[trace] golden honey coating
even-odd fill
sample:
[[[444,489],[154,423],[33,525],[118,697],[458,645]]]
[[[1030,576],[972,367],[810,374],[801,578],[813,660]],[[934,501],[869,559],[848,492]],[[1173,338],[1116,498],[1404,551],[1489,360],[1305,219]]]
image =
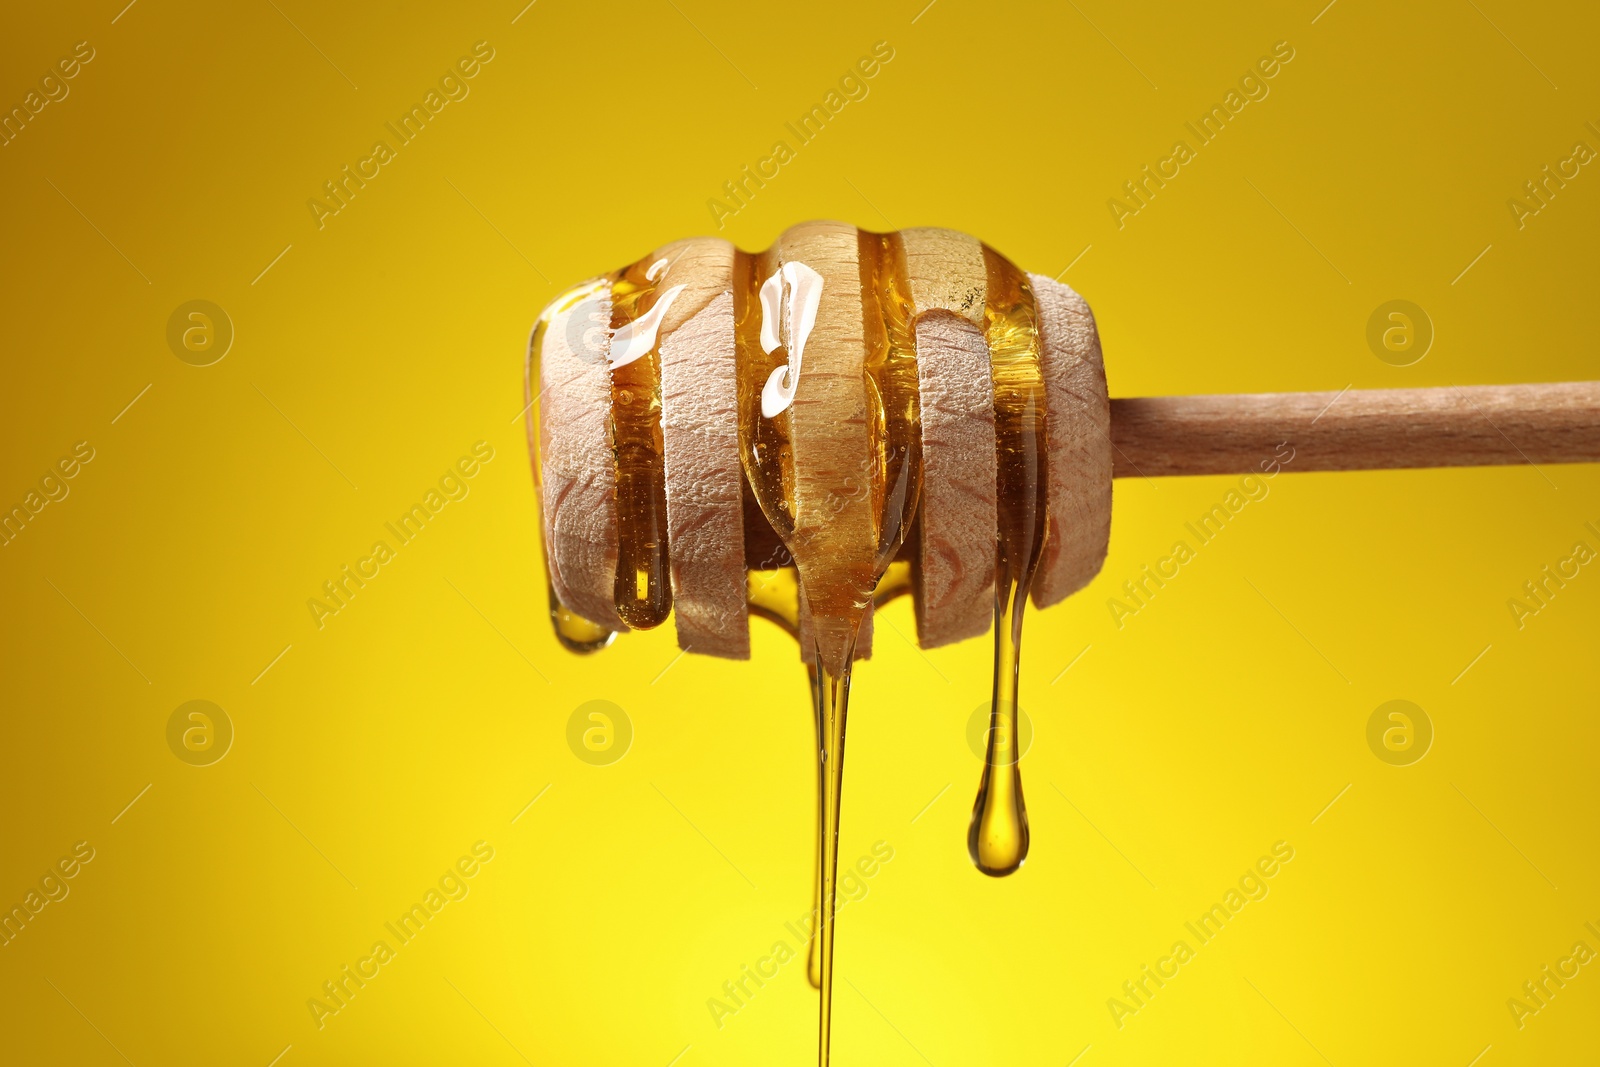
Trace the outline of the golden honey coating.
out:
[[[979,326],[989,347],[993,380],[997,468],[997,546],[1015,583],[1036,563],[1043,540],[1048,480],[1041,475],[1048,447],[1039,363],[1041,344],[1028,276],[1004,258],[968,235],[928,227],[882,235],[838,223],[814,222],[791,227],[766,251],[746,254],[711,238],[677,242],[559,297],[551,307],[572,303],[573,295],[599,285],[611,297],[605,363],[611,396],[608,429],[615,474],[615,564],[608,580],[616,616],[628,627],[646,629],[665,622],[672,608],[662,417],[660,345],[717,291],[731,292],[734,303],[741,464],[748,492],[798,568],[819,617],[835,617],[868,603],[880,574],[901,551],[921,503],[923,445],[915,324],[927,312],[949,312]],[[821,297],[808,324],[791,317],[795,288],[784,273],[810,269],[820,280]],[[794,392],[788,407],[770,418],[761,413],[761,398],[775,375]],[[537,364],[552,317],[546,312],[531,341],[530,401],[542,391]],[[637,324],[654,313],[659,321],[642,346]],[[679,265],[686,259],[702,261],[695,271]]]

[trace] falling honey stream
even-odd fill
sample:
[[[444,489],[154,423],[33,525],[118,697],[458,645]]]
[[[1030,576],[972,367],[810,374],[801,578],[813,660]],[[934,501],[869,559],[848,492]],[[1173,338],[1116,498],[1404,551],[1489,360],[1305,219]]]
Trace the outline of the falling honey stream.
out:
[[[817,756],[817,845],[813,888],[816,929],[809,946],[807,976],[819,990],[819,1065],[830,1063],[838,840],[852,664],[865,612],[911,590],[912,563],[897,558],[920,501],[921,435],[913,307],[901,235],[855,231],[852,256],[840,228],[821,224],[760,253],[734,252],[733,279],[740,456],[748,489],[793,561],[793,567],[747,573],[749,610],[780,625],[805,646]],[[1039,334],[1031,289],[1023,272],[984,245],[985,325],[994,391],[998,516],[995,557],[995,646],[993,696],[984,766],[968,834],[969,854],[981,872],[998,876],[1014,872],[1026,859],[1029,838],[1019,768],[1017,691],[1023,618],[1046,530],[1046,423]],[[618,552],[615,591],[616,612],[630,627],[646,629],[666,621],[672,605],[668,561],[658,344],[611,370],[613,448],[617,473]],[[866,429],[858,477],[843,477],[819,498],[815,475],[796,464],[793,397],[814,360],[839,362],[837,348],[790,357],[808,274],[826,299],[848,302],[858,284],[863,339],[859,364]],[[647,315],[657,299],[653,265],[643,260],[610,276],[612,335]],[[575,652],[596,652],[615,635],[561,606],[550,585],[551,618],[562,645]],[[594,290],[593,281],[566,294],[541,316],[530,345],[530,428],[537,424],[537,356],[553,313]],[[774,414],[763,410],[775,388],[790,401]],[[821,274],[806,265],[814,248],[823,250]],[[530,432],[538,481],[537,436]],[[810,615],[802,626],[802,600]]]
[[[751,614],[771,621],[797,641],[801,640],[799,617],[799,584],[793,567],[749,571],[747,577],[748,600]],[[877,584],[873,597],[874,611],[912,592],[912,573],[910,560],[898,559],[891,563]],[[816,664],[807,662],[808,691],[817,747],[820,752],[825,740]],[[822,985],[820,940],[814,936],[808,940],[806,975],[811,987],[820,989]],[[823,803],[825,780],[819,759],[817,798],[817,832],[818,852],[827,826]],[[811,916],[820,916],[822,899],[820,854],[815,863]]]

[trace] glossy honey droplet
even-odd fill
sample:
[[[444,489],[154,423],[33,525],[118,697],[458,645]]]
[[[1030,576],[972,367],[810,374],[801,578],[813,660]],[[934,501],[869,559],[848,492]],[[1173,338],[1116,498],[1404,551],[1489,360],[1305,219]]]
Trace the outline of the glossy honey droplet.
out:
[[[968,832],[967,846],[972,863],[985,874],[998,877],[1014,873],[1025,861],[1029,846],[1029,829],[1021,782],[1016,689],[1021,622],[1020,599],[1011,583],[996,596],[995,690],[987,736],[984,768]]]
[[[577,615],[561,604],[547,576],[546,585],[550,616],[559,642],[570,651],[581,654],[596,652],[608,646],[616,636],[615,631]]]

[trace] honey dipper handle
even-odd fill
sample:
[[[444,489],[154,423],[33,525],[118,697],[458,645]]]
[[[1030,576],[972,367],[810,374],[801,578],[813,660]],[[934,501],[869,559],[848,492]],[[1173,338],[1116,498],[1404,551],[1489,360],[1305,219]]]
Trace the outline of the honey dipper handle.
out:
[[[1331,392],[1112,399],[1110,408],[1115,477],[1239,473],[1259,473],[1284,441],[1295,449],[1289,471],[1344,470],[1586,462],[1600,462],[1600,381]]]

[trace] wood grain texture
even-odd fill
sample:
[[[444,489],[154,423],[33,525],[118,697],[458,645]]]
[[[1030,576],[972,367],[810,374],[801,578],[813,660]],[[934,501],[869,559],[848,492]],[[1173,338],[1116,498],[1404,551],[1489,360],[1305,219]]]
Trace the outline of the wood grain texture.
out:
[[[611,422],[611,381],[606,359],[611,311],[610,285],[602,285],[589,297],[554,315],[547,329],[541,354],[540,453],[542,460],[542,513],[550,576],[558,599],[570,610],[591,621],[619,631],[628,629],[616,613],[613,596],[618,552],[616,481]]]
[[[671,580],[678,642],[682,650],[746,660],[750,649],[744,558],[743,479],[739,451],[732,292],[725,290],[660,343],[663,435]]]
[[[664,291],[680,284],[686,286],[663,316],[659,334],[662,342],[681,326],[697,315],[716,298],[731,290],[735,247],[729,242],[718,238],[696,237],[674,242],[657,250],[652,257],[652,263],[664,258],[669,264],[655,282],[657,290]]]
[[[913,228],[901,232],[907,284],[913,303],[919,389],[923,477],[913,565],[913,598],[920,645],[928,649],[986,633],[993,619],[997,527],[997,472],[993,382],[984,328],[989,281],[981,242],[967,234],[939,228]]]
[[[1040,609],[1055,604],[1087,584],[1099,572],[1108,550],[1112,509],[1112,476],[1111,415],[1100,343],[1093,314],[1079,293],[1047,277],[1029,274],[1038,315],[1047,410],[1048,466],[1047,536],[1032,588],[1032,601]]]
[[[1291,471],[1315,471],[1600,462],[1600,382],[1583,382],[1418,389],[1112,399],[1111,427],[1116,477],[1252,473],[1285,441],[1295,449]]]
[[[997,523],[997,467],[993,385],[985,336],[978,327],[946,310],[918,316],[915,329],[920,387],[923,474],[913,590],[919,642],[926,649],[986,633],[994,615]]]
[[[987,275],[981,242],[967,234],[945,229],[922,227],[900,231],[905,256],[907,282],[916,315],[920,315],[936,310],[944,310],[964,319],[980,330],[984,330],[987,292]]]

